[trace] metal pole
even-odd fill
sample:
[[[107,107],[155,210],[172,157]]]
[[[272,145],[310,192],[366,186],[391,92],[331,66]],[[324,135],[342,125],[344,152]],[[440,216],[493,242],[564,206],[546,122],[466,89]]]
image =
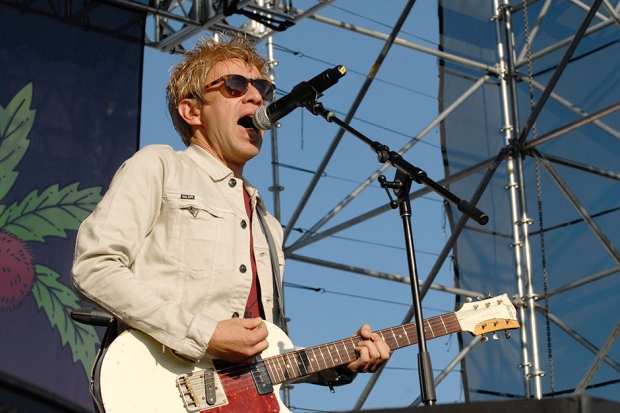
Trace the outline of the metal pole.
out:
[[[273,192],[273,213],[275,218],[279,220],[281,219],[281,215],[280,192],[285,189],[280,185],[279,176],[279,156],[278,147],[277,124],[270,129],[271,139],[272,171],[272,185],[268,189]],[[271,77],[272,83],[275,79],[274,68],[278,65],[278,61],[274,58],[273,37],[268,37],[267,44],[268,62],[271,69]]]
[[[533,378],[533,385],[534,397],[542,399],[542,388],[540,380],[536,323],[534,309],[535,305],[531,273],[531,263],[529,243],[528,226],[531,222],[527,217],[524,187],[522,155],[514,151],[510,151],[507,157],[507,171],[508,183],[505,187],[509,192],[513,238],[511,245],[513,249],[516,283],[519,300],[524,303],[518,309],[522,325],[520,330],[522,361],[520,365],[523,369],[524,393],[527,398],[533,397],[530,378]],[[502,18],[495,18],[498,50],[498,63],[500,70],[499,80],[501,88],[501,96],[504,122],[503,131],[506,145],[510,146],[518,132],[518,107],[516,103],[516,85],[512,76],[515,58],[513,40],[513,31],[510,6],[506,1],[500,6],[496,0],[495,5]],[[504,33],[503,42],[500,20],[504,22]],[[530,361],[530,345],[532,350],[532,361]],[[504,55],[504,43],[507,51]],[[511,94],[507,91],[510,85]],[[507,78],[512,80],[509,85]]]

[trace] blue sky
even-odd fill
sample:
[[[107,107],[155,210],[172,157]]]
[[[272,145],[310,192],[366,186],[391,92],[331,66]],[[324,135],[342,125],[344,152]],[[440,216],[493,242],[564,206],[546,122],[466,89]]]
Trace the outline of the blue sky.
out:
[[[370,323],[374,330],[402,324],[413,299],[409,284],[288,260],[285,271],[285,297],[293,342],[300,346],[316,345],[350,336],[363,323]],[[438,63],[436,58],[401,46],[393,45],[350,124],[369,138],[380,142],[397,151],[426,128],[438,113]],[[273,37],[278,65],[275,69],[278,97],[288,92],[298,83],[336,65],[344,65],[349,72],[338,84],[326,91],[320,101],[341,119],[345,118],[384,45],[384,41],[308,19]],[[342,138],[312,196],[296,222],[286,245],[290,245],[332,210],[339,210],[322,230],[389,203],[386,192],[375,182],[359,195],[353,195],[362,182],[381,166],[368,146],[347,132]],[[395,209],[295,251],[297,255],[407,277],[408,273],[401,218]],[[303,109],[297,109],[282,120],[278,133],[278,149],[280,165],[282,224],[286,225],[306,190],[314,171],[318,168],[339,128]],[[183,144],[171,125],[165,106],[164,91],[170,67],[179,57],[147,48],[145,55],[141,135],[141,145],[166,144],[182,150]],[[363,408],[407,407],[418,396],[417,345],[395,352]],[[449,234],[441,200],[435,195],[430,194],[412,203],[412,223],[419,278],[425,280]],[[407,1],[341,0],[321,11],[320,15],[389,35]],[[360,375],[352,385],[338,388],[333,395],[324,387],[297,384],[290,394],[292,410],[296,412],[351,410],[371,375]],[[419,1],[415,5],[398,37],[431,48],[438,48],[437,6],[435,2]],[[405,159],[426,171],[431,179],[440,180],[444,177],[438,131],[434,128],[404,155]],[[267,131],[262,153],[246,166],[245,174],[261,192],[269,209],[273,211],[271,137]],[[436,375],[459,353],[456,337],[447,336],[430,341],[428,345]],[[454,311],[452,295],[431,290],[423,302],[424,317],[430,317]],[[463,401],[458,374],[455,370],[437,388],[438,404]],[[452,286],[453,282],[450,264],[446,263],[434,283]],[[316,1],[294,1],[294,7],[305,9]],[[338,204],[349,196],[355,199],[340,211]],[[384,172],[388,179],[393,179],[395,170],[391,167]],[[422,189],[414,183],[412,190]],[[458,194],[465,199],[470,194]]]

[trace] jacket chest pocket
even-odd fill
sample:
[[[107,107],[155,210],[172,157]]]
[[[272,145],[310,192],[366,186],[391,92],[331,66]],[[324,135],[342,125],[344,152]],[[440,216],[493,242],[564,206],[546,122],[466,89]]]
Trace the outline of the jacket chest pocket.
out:
[[[230,237],[227,230],[228,222],[231,218],[230,214],[196,200],[184,200],[179,205],[181,246],[179,251],[181,264],[194,272],[203,274],[225,265],[226,261],[225,252],[230,249]]]

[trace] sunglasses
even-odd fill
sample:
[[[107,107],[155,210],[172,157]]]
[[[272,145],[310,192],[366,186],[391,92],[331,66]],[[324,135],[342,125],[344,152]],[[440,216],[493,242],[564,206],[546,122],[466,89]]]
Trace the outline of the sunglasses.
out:
[[[270,101],[274,99],[275,93],[275,85],[270,81],[263,79],[249,79],[241,75],[229,74],[221,77],[206,85],[205,88],[207,89],[223,81],[226,94],[220,88],[220,91],[227,97],[240,97],[246,94],[251,83],[258,91],[264,101]]]

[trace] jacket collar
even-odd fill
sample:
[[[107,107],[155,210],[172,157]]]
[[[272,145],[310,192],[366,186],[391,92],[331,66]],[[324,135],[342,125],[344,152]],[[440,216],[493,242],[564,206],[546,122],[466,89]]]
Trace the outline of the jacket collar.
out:
[[[195,162],[197,166],[210,176],[211,179],[215,182],[219,182],[230,179],[234,177],[232,170],[225,165],[210,153],[198,145],[192,144],[183,151],[187,156]],[[245,177],[242,177],[244,187],[253,199],[256,199],[258,207],[264,211],[266,211],[264,203],[257,190]]]

